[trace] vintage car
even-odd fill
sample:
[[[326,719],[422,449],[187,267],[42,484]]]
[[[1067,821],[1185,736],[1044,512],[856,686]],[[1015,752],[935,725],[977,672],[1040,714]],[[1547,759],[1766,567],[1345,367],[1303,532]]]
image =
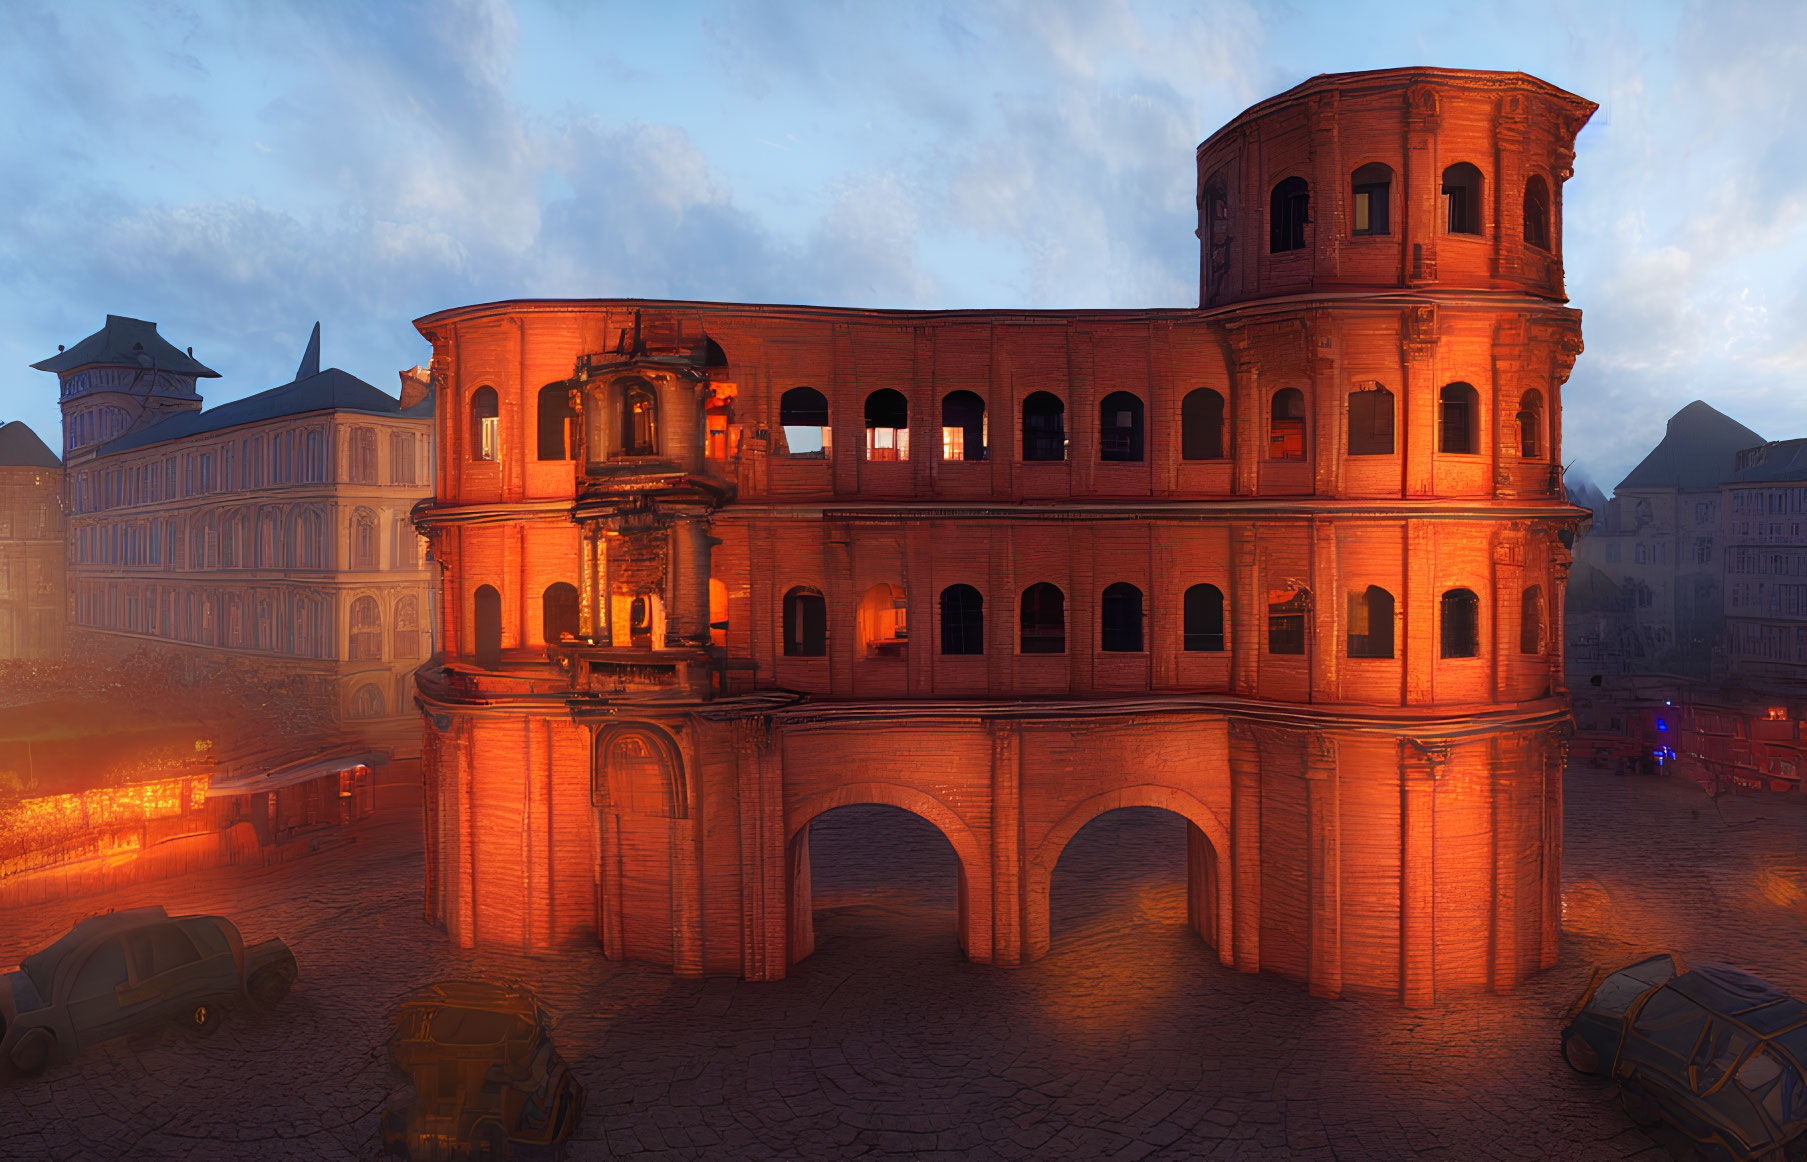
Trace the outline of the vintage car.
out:
[[[414,1159],[556,1159],[580,1121],[584,1092],[550,1042],[548,1018],[530,991],[516,984],[481,981],[446,981],[421,988],[404,999],[393,1016],[391,1057],[412,1084],[383,1111],[382,1134],[385,1150]]]
[[[298,975],[295,957],[279,938],[247,946],[234,923],[218,915],[169,916],[162,905],[89,916],[46,948],[24,957],[18,969],[0,977],[0,1058],[25,1075],[38,1074],[51,1063],[68,1061],[86,1047],[170,1020],[201,1036],[215,1031],[227,1007],[246,997],[262,1005],[273,1005],[285,996]]]
[[[1721,965],[1699,964],[1690,969],[1675,954],[1659,952],[1611,972],[1598,970],[1570,1012],[1561,1036],[1564,1059],[1579,1072],[1618,1080],[1626,1112],[1647,1128],[1666,1122],[1699,1157],[1714,1162],[1777,1162],[1807,1157],[1807,1087],[1802,1068],[1807,1059],[1807,1006],[1747,972]]]

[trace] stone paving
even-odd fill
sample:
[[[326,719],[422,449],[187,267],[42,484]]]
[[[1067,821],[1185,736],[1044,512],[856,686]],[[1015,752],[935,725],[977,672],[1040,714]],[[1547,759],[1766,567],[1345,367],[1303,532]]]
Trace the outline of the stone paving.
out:
[[[1807,996],[1802,917],[1807,913],[1807,804],[1777,798],[1710,798],[1688,785],[1575,771],[1569,777],[1563,962],[1512,995],[1459,997],[1423,1013],[1368,1000],[1319,1001],[1288,980],[1229,972],[1184,924],[1184,827],[1175,816],[1137,808],[1104,815],[1076,836],[1054,875],[1054,951],[1039,964],[1010,971],[965,963],[954,944],[955,856],[929,825],[893,808],[847,807],[824,816],[812,838],[819,951],[783,983],[686,980],[585,952],[545,958],[461,954],[421,919],[418,825],[407,811],[377,817],[352,844],[275,870],[227,869],[0,916],[0,965],[10,966],[88,912],[149,902],[234,916],[250,939],[280,934],[294,946],[304,974],[289,998],[270,1013],[236,1012],[206,1041],[168,1029],[105,1045],[36,1079],[0,1081],[0,1159],[374,1159],[379,1108],[399,1083],[384,1054],[385,1013],[413,985],[474,970],[529,980],[556,1016],[555,1039],[590,1093],[573,1159],[1145,1159],[1662,1159],[1668,1155],[1620,1113],[1612,1088],[1573,1075],[1556,1055],[1555,1024],[1595,962],[1647,944],[1743,965]]]

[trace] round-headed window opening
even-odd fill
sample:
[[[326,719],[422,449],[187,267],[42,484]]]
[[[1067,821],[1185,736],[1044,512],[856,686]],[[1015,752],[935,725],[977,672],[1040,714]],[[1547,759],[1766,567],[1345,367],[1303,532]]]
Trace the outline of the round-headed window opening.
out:
[[[1269,458],[1280,460],[1303,460],[1305,456],[1305,404],[1302,392],[1295,388],[1284,388],[1275,392],[1270,402],[1270,431]]]
[[[942,460],[965,461],[985,461],[988,457],[988,432],[985,401],[976,393],[964,389],[948,393],[942,400]]]
[[[1053,393],[1038,390],[1025,397],[1022,404],[1023,428],[1023,461],[1061,461],[1066,459],[1066,438],[1064,428],[1064,401]]]
[[[831,433],[828,402],[822,393],[811,387],[799,386],[785,391],[780,399],[780,421],[789,457],[826,459],[831,447]]]
[[[1551,243],[1549,186],[1541,175],[1532,175],[1527,180],[1523,205],[1524,235],[1527,244],[1548,251]]]
[[[1100,402],[1099,452],[1101,461],[1138,462],[1143,460],[1144,432],[1143,428],[1144,408],[1142,399],[1132,392],[1118,391],[1106,395]]]
[[[594,745],[592,800],[595,806],[612,810],[621,815],[648,818],[681,819],[688,817],[681,755],[667,732],[650,725],[624,724],[599,730]]]
[[[1380,236],[1390,234],[1389,206],[1392,171],[1386,164],[1376,162],[1363,165],[1354,171],[1351,181],[1350,228],[1354,236]]]
[[[1480,235],[1484,232],[1482,226],[1482,173],[1474,164],[1459,161],[1444,170],[1441,189],[1445,205],[1446,232],[1451,234]]]
[[[1480,448],[1478,427],[1480,411],[1478,393],[1474,387],[1464,382],[1456,382],[1444,386],[1440,392],[1440,414],[1439,451],[1443,453],[1469,455],[1478,453]]]
[[[1181,459],[1186,460],[1224,460],[1225,442],[1223,438],[1225,402],[1221,393],[1209,388],[1197,388],[1183,397],[1181,405]]]
[[[870,392],[865,402],[864,417],[866,433],[866,456],[869,461],[891,462],[909,460],[908,399],[900,392],[889,387]]]
[[[496,390],[489,386],[482,386],[472,393],[470,407],[469,452],[473,461],[494,461],[499,459],[499,400]]]
[[[1275,254],[1302,250],[1306,244],[1306,227],[1309,221],[1310,207],[1309,185],[1304,178],[1294,176],[1282,180],[1273,187],[1270,197],[1270,252]]]
[[[640,381],[629,381],[621,387],[621,453],[627,456],[652,456],[658,453],[658,407],[656,393],[650,385]]]
[[[1057,654],[1065,653],[1064,593],[1052,583],[1036,583],[1022,593],[1020,609],[1020,652],[1026,654]]]

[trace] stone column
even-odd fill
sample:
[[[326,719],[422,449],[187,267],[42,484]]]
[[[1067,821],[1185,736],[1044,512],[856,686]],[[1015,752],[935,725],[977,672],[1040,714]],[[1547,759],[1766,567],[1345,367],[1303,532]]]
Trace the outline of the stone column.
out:
[[[1261,875],[1261,754],[1253,726],[1240,721],[1231,721],[1229,751],[1231,774],[1231,856],[1234,962],[1238,972],[1253,973],[1260,971]]]
[[[1429,498],[1435,494],[1434,460],[1438,427],[1439,385],[1436,381],[1436,359],[1438,323],[1435,306],[1408,307],[1402,314],[1401,352],[1404,381],[1401,400],[1404,465],[1404,495],[1408,498]]]
[[[1543,970],[1554,967],[1559,959],[1562,904],[1561,865],[1563,821],[1563,780],[1566,769],[1568,743],[1564,731],[1553,731],[1541,741],[1542,798],[1540,850],[1542,858],[1542,905],[1539,966]]]
[[[1263,647],[1261,630],[1266,596],[1260,589],[1254,525],[1239,522],[1231,527],[1232,588],[1230,596],[1231,610],[1231,691],[1239,697],[1254,697],[1258,681],[1259,660]]]
[[[1335,741],[1322,733],[1314,733],[1305,740],[1308,825],[1307,851],[1310,917],[1308,956],[1308,985],[1311,995],[1335,998],[1341,994],[1342,978],[1340,912],[1340,815],[1338,753]]]
[[[769,718],[740,719],[733,723],[736,767],[739,830],[742,975],[749,980],[774,980],[783,978],[788,968],[788,933],[791,902],[786,893],[790,882],[782,806],[781,765]],[[804,886],[805,908],[808,904],[807,881]],[[807,860],[802,869],[807,877]]]
[[[1409,738],[1400,740],[1402,789],[1401,812],[1401,1002],[1407,1007],[1429,1007],[1435,1000],[1434,918],[1434,792],[1442,763],[1447,761],[1447,749],[1439,745],[1427,746]]]
[[[992,930],[990,934],[990,962],[999,966],[1014,966],[1025,963],[1028,951],[1025,947],[1023,881],[1021,778],[1021,732],[1014,721],[992,719],[990,723],[992,747],[992,816],[991,830]],[[973,957],[973,950],[969,939],[968,955]]]
[[[1492,962],[1490,972],[1490,989],[1497,994],[1511,991],[1517,980],[1518,952],[1518,917],[1521,903],[1518,897],[1518,869],[1523,840],[1518,772],[1522,751],[1522,739],[1494,737],[1490,740],[1489,757],[1493,805],[1493,897],[1491,913]]]
[[[711,547],[717,542],[709,535],[706,517],[700,516],[681,516],[672,527],[672,567],[668,572],[672,599],[667,618],[667,645],[706,645],[709,641],[709,589]]]

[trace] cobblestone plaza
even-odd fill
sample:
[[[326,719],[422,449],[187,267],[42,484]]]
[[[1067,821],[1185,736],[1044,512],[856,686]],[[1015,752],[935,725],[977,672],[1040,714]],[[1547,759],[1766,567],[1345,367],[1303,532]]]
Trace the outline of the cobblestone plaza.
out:
[[[151,902],[234,917],[250,940],[279,934],[296,949],[303,976],[288,1000],[268,1014],[236,1012],[206,1041],[173,1030],[110,1043],[34,1080],[0,1083],[0,1158],[374,1159],[380,1105],[401,1083],[385,1056],[385,1014],[415,984],[476,971],[528,981],[555,1014],[554,1038],[588,1090],[588,1109],[570,1158],[926,1159],[943,1158],[1664,1159],[1665,1153],[1621,1114],[1612,1089],[1571,1074],[1556,1054],[1556,1023],[1595,963],[1650,944],[1747,967],[1798,994],[1807,991],[1802,919],[1807,893],[1806,808],[1791,797],[1709,798],[1690,785],[1572,770],[1566,780],[1565,928],[1560,963],[1509,995],[1470,994],[1415,1012],[1381,1001],[1313,999],[1299,983],[1225,969],[1186,923],[1184,821],[1140,807],[1103,815],[1076,838],[1054,874],[1051,955],[1030,967],[1003,969],[965,962],[955,946],[956,859],[932,827],[894,808],[848,807],[823,817],[812,836],[819,950],[783,982],[704,981],[588,953],[529,958],[462,952],[422,918],[418,813],[410,804],[379,812],[351,845],[257,873],[230,868],[0,915],[0,964],[9,966],[88,912]]]

